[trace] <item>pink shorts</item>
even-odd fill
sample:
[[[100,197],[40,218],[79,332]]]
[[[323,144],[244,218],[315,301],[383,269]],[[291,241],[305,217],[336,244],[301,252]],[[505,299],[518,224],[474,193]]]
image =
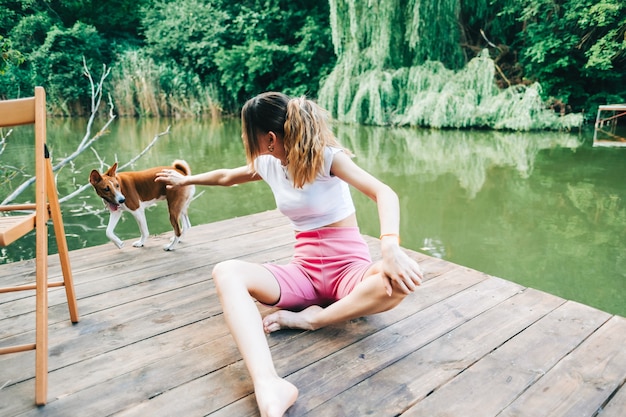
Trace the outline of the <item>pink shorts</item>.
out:
[[[349,294],[362,279],[366,271],[372,264],[369,249],[360,232],[358,227],[328,227],[310,231],[296,232],[295,253],[290,263],[286,265],[279,265],[271,263],[262,264],[275,276],[280,286],[281,292],[279,300],[274,306],[279,308],[297,311],[313,305],[327,306]]]

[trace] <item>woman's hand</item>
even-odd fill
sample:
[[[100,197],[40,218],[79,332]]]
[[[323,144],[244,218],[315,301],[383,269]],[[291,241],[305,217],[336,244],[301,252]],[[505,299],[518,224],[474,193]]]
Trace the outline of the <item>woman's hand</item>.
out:
[[[163,182],[167,184],[167,188],[172,188],[185,185],[183,182],[186,176],[175,170],[169,169],[165,169],[156,174],[155,182]]]
[[[383,260],[382,264],[385,289],[387,294],[391,297],[393,285],[402,293],[408,294],[416,290],[416,287],[420,285],[423,278],[423,273],[419,265],[415,260],[411,258],[400,248],[399,244],[391,239],[383,239],[381,241]]]

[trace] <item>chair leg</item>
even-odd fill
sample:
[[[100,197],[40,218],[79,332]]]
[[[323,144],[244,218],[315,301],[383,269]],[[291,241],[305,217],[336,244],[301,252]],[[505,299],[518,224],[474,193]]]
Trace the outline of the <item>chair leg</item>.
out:
[[[64,284],[71,322],[74,323],[79,323],[79,316],[75,292],[70,264],[68,248],[64,233],[63,226],[57,226],[56,221],[54,225],[60,260],[63,274]],[[61,229],[60,231],[56,229]]]
[[[44,405],[47,401],[48,363],[48,270],[47,256],[48,254],[47,233],[47,226],[44,221],[43,224],[37,224],[36,229],[36,326],[35,359],[35,401],[37,405]]]
[[[47,181],[48,199],[50,207],[50,214],[52,221],[58,249],[58,253],[62,270],[64,284],[71,322],[76,323],[79,321],[79,316],[69,256],[69,252],[66,239],[59,201],[55,186],[51,162],[48,158],[46,161],[47,168]]]

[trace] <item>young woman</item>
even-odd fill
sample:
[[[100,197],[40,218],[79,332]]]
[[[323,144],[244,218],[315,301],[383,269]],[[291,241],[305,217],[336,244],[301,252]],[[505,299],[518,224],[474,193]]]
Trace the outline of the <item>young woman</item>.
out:
[[[215,170],[191,176],[183,176],[172,170],[164,170],[156,178],[172,187],[192,184],[229,186],[263,179],[270,185],[279,210],[289,218],[294,228],[296,241],[294,258],[288,265],[258,264],[237,260],[222,261],[213,268],[213,277],[228,326],[241,353],[252,379],[261,416],[266,417],[282,416],[297,399],[298,391],[294,385],[277,375],[265,335],[283,328],[313,329],[388,310],[396,306],[421,283],[422,273],[418,264],[401,250],[399,244],[399,205],[397,196],[392,189],[356,165],[347,151],[338,144],[326,121],[326,113],[313,102],[303,97],[292,98],[280,93],[268,92],[249,100],[242,109],[242,136],[248,165],[236,168]],[[382,261],[372,263],[367,245],[359,232],[349,184],[376,202],[380,221]],[[280,309],[262,319],[254,299]]]

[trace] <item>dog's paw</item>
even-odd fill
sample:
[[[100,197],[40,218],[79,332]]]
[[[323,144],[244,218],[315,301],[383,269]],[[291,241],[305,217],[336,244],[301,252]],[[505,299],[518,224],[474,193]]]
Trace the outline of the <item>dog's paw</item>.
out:
[[[144,242],[140,240],[141,241],[137,241],[133,243],[133,247],[138,247],[136,248],[142,247],[144,246]]]
[[[116,246],[118,249],[122,249],[124,245],[124,242],[122,241],[113,241],[113,242]]]
[[[180,240],[178,237],[175,236],[170,239],[170,243],[163,246],[163,249],[166,251],[173,251],[174,249],[174,248]]]

